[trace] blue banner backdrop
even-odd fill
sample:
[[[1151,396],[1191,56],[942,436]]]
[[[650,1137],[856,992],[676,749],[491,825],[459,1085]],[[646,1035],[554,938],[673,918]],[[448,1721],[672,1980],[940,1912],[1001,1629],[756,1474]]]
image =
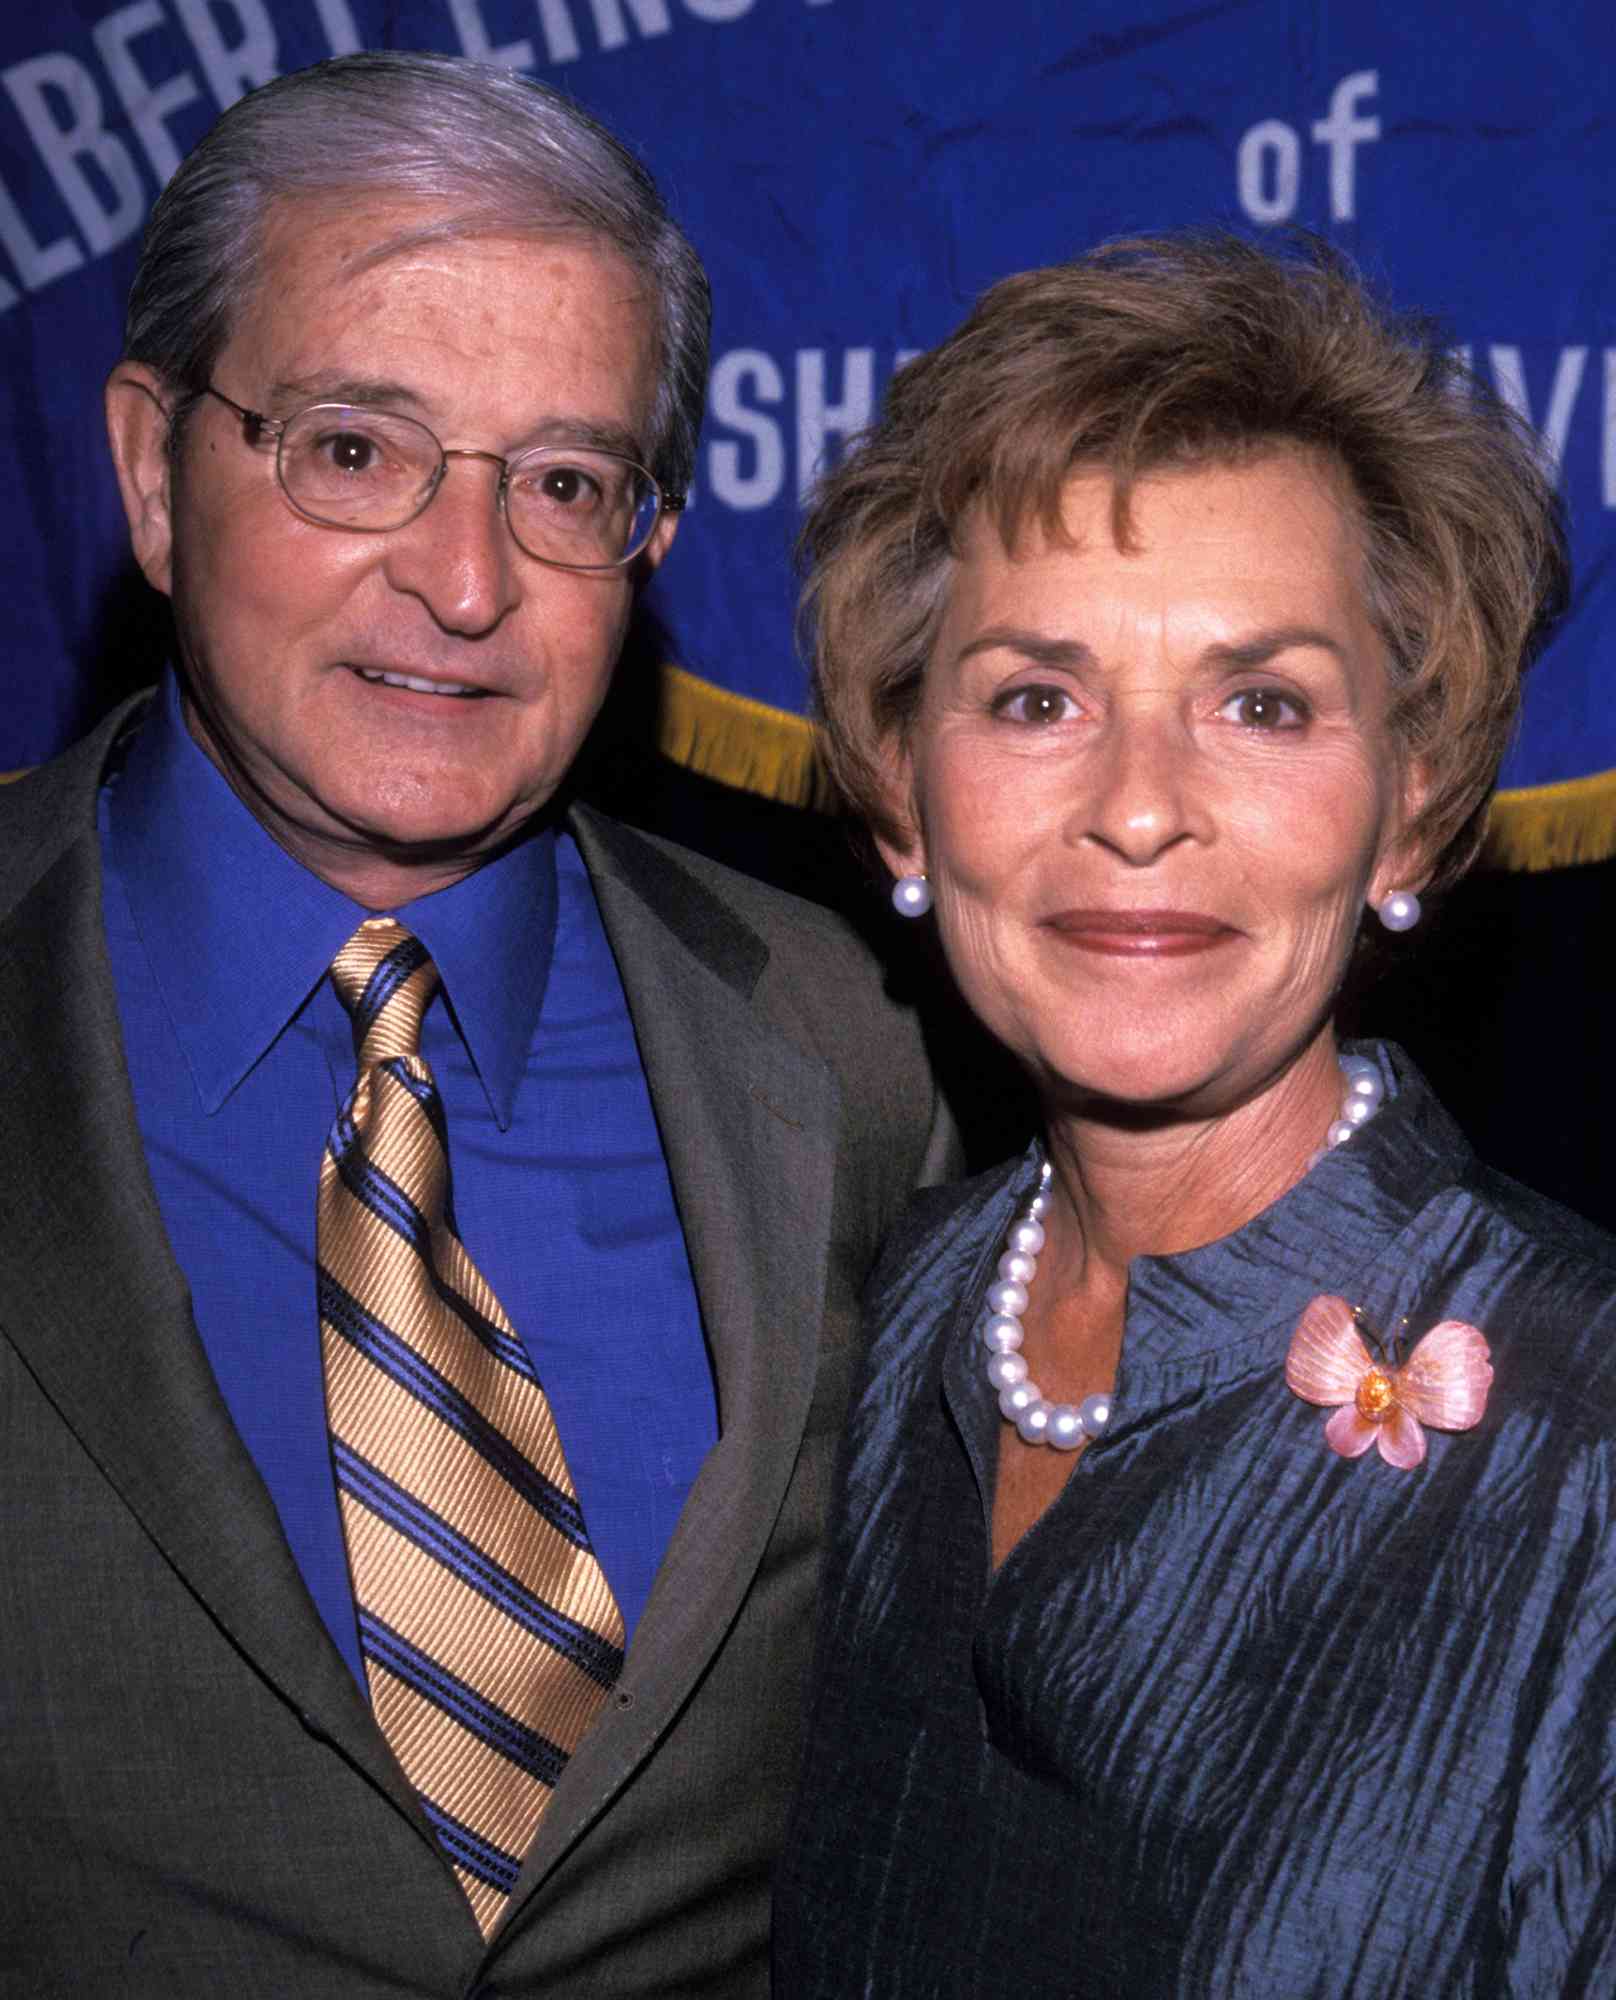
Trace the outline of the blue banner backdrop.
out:
[[[523,69],[568,89],[645,155],[709,263],[717,301],[711,404],[694,504],[653,600],[672,655],[696,674],[777,709],[800,710],[804,679],[792,646],[789,554],[804,490],[872,411],[895,365],[948,330],[988,282],[1122,232],[1215,221],[1258,233],[1300,223],[1346,247],[1397,303],[1431,310],[1544,435],[1572,507],[1578,579],[1574,608],[1537,677],[1507,783],[1536,788],[1616,768],[1616,705],[1606,695],[1616,529],[1616,155],[1605,97],[1616,33],[1608,3],[1530,9],[1482,0],[1458,16],[1423,0],[1363,0],[1347,9],[1287,0],[998,0],[993,6],[835,0],[61,0],[10,13],[0,31],[0,338],[6,349],[0,517],[14,580],[0,652],[0,768],[45,757],[87,724],[135,603],[100,422],[99,385],[118,352],[122,305],[143,220],[159,187],[223,106],[271,75],[359,46],[441,48]],[[1541,861],[1612,851],[1562,839]]]

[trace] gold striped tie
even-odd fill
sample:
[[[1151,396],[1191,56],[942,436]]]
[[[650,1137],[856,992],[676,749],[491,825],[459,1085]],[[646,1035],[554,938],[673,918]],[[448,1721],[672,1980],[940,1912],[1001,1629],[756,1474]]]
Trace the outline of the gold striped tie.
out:
[[[333,1128],[322,1164],[318,1214],[318,1283],[329,1428],[361,1641],[374,1713],[452,1864],[485,1937],[497,1922],[561,1771],[622,1669],[622,1616],[592,1551],[548,1401],[510,1322],[453,1231],[443,1108],[430,1069],[419,1054],[420,1024],[439,977],[423,946],[393,918],[364,921],[331,965],[333,983],[353,1019],[359,1077]]]

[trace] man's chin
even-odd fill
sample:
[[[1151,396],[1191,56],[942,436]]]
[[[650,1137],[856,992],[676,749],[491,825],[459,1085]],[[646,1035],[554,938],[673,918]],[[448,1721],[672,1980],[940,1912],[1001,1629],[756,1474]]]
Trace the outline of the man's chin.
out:
[[[494,814],[423,810],[382,812],[360,809],[327,813],[319,823],[283,818],[267,827],[294,858],[328,884],[377,907],[390,907],[447,886],[481,866],[529,834],[542,814],[541,802],[524,803]]]

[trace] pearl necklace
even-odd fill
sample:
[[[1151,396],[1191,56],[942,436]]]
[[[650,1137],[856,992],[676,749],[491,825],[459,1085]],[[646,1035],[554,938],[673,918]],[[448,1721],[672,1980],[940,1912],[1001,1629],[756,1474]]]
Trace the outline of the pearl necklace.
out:
[[[1050,1402],[1031,1378],[1021,1351],[1024,1337],[1022,1322],[1046,1236],[1042,1221],[1050,1206],[1051,1164],[1043,1158],[1037,1192],[1010,1225],[994,1283],[989,1286],[978,1336],[991,1355],[985,1370],[1005,1418],[1014,1424],[1023,1441],[1069,1450],[1103,1434],[1112,1422],[1113,1406],[1110,1394],[1093,1394],[1076,1405]],[[1325,1145],[1309,1162],[1309,1168],[1327,1151],[1343,1144],[1376,1114],[1384,1097],[1384,1085],[1374,1061],[1357,1055],[1338,1058],[1345,1089],[1338,1116],[1327,1131]]]

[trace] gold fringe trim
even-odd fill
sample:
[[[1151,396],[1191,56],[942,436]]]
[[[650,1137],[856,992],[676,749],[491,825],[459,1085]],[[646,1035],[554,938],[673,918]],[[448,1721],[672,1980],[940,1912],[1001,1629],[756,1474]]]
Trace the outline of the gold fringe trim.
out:
[[[661,668],[662,711],[657,746],[668,758],[712,780],[782,803],[824,811],[835,810],[836,800],[817,755],[813,726],[806,719],[731,692],[670,663]],[[1501,792],[1494,798],[1479,866],[1498,870],[1536,872],[1616,857],[1616,769],[1583,778]]]
[[[813,726],[807,719],[713,684],[669,662],[660,668],[660,710],[656,745],[664,756],[699,775],[779,803],[826,812],[835,810],[835,796],[818,757]]]
[[[1581,778],[1500,792],[1492,802],[1486,838],[1479,861],[1480,867],[1517,872],[1538,872],[1573,865],[1603,861],[1616,856],[1616,769]]]

